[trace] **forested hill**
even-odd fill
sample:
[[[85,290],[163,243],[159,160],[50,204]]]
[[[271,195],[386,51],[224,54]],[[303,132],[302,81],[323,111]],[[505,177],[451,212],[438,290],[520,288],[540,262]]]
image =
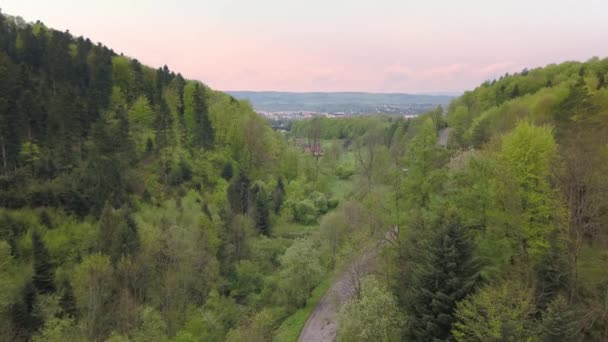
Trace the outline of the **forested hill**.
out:
[[[295,123],[291,132],[303,141],[313,141],[317,138],[345,140],[354,151],[359,173],[366,176],[364,184],[373,192],[380,192],[368,206],[380,205],[387,225],[399,228],[398,235],[386,249],[388,262],[378,270],[383,276],[361,281],[363,289],[360,297],[346,304],[339,319],[338,340],[348,341],[385,340],[427,341],[607,341],[608,334],[608,176],[608,59],[593,58],[585,62],[568,62],[520,72],[487,82],[451,102],[445,111],[441,107],[411,120],[399,120],[393,117],[319,118]],[[438,146],[438,136],[448,132],[447,148]],[[342,173],[349,169],[339,164],[335,172]]]
[[[42,23],[28,24],[19,19],[0,16],[0,148],[0,204],[7,207],[42,206],[62,207],[81,216],[99,213],[106,201],[119,206],[131,194],[158,196],[164,192],[146,183],[146,172],[155,176],[155,183],[172,186],[187,182],[200,185],[211,182],[226,163],[241,162],[255,172],[262,167],[261,151],[247,151],[257,146],[245,143],[244,122],[250,129],[263,131],[258,136],[271,135],[263,121],[254,114],[249,105],[222,93],[214,91],[197,81],[189,81],[165,67],[154,69],[143,65],[134,59],[123,56],[100,44],[94,45],[90,40],[46,28]],[[197,156],[204,156],[206,163],[193,164]],[[263,144],[264,148],[273,144]]]
[[[538,124],[549,124],[553,125],[560,140],[573,138],[573,130],[583,132],[590,145],[600,148],[603,140],[593,141],[593,137],[600,138],[605,130],[608,95],[608,60],[594,58],[584,63],[578,62],[569,62],[520,72],[513,75],[506,75],[500,79],[486,82],[474,90],[468,92],[451,103],[448,109],[449,124],[455,129],[452,142],[459,146],[470,145],[478,147],[511,128],[520,120],[530,120]],[[569,141],[559,141],[567,145]],[[581,148],[589,144],[581,144]]]
[[[284,152],[284,142],[248,104],[169,70],[167,66],[155,70],[87,39],[0,14],[0,208],[0,341],[60,341],[105,340],[111,333],[128,335],[141,341],[166,340],[165,334],[174,335],[204,302],[209,304],[204,314],[228,309],[221,323],[207,326],[203,340],[216,340],[237,323],[240,312],[232,299],[218,295],[218,289],[230,294],[227,277],[234,275],[235,263],[245,255],[242,239],[261,239],[270,235],[269,212],[280,209],[285,189],[279,178],[279,160]],[[260,258],[271,267],[278,267],[274,255]],[[284,252],[286,244],[278,244],[278,250]],[[274,245],[268,248],[278,254]]]
[[[246,103],[164,68],[154,69],[85,39],[0,14],[0,341],[295,341],[317,302],[334,305],[334,323],[339,341],[580,341],[608,341],[608,82],[608,59],[564,63],[508,75],[486,83],[441,107],[412,119],[395,116],[372,116],[334,119],[318,117],[296,123],[290,133],[277,133]],[[350,281],[345,304],[323,296],[335,275]],[[447,146],[438,145],[438,133],[449,134]],[[380,257],[358,263],[361,256]]]

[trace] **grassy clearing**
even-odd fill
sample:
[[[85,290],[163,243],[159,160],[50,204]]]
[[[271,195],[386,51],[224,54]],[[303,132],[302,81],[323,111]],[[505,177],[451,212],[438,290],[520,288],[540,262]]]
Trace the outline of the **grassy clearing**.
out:
[[[291,238],[295,238],[304,237],[309,235],[319,230],[319,225],[307,225],[296,222],[281,222],[276,224],[274,228],[273,235],[276,237]]]
[[[333,277],[331,272],[313,291],[311,296],[307,302],[307,305],[303,308],[298,310],[286,319],[283,322],[277,331],[273,340],[277,342],[290,342],[297,341],[301,331],[312,312],[326,292],[328,291],[332,283]]]

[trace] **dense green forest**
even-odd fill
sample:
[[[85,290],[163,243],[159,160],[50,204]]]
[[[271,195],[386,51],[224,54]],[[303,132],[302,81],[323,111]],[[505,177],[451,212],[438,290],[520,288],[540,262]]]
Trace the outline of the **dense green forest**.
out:
[[[608,179],[608,90],[605,79],[608,75],[608,60],[594,58],[584,63],[570,62],[520,72],[487,82],[453,101],[445,111],[439,108],[414,120],[404,121],[387,118],[318,119],[293,123],[292,134],[309,141],[317,136],[323,139],[343,139],[359,156],[353,173],[371,174],[371,190],[388,186],[382,197],[390,197],[386,227],[398,227],[398,234],[384,251],[387,262],[378,266],[376,278],[369,279],[369,288],[343,308],[338,340],[397,340],[420,341],[443,340],[472,341],[605,341],[608,337]],[[438,146],[438,136],[449,133],[446,149]],[[373,176],[374,172],[389,176],[384,179]],[[336,167],[338,175],[345,169]]]
[[[318,118],[294,123],[290,133],[276,133],[248,104],[170,71],[167,66],[155,70],[92,41],[0,14],[0,341],[296,341],[309,313],[336,275],[350,272],[354,293],[339,312],[338,341],[571,341],[608,339],[608,106],[608,60],[563,63],[509,75],[485,83],[449,104],[413,119],[384,116],[337,119]],[[381,250],[370,274],[359,271],[351,262],[370,248]],[[439,144],[440,136],[448,136],[447,144]]]

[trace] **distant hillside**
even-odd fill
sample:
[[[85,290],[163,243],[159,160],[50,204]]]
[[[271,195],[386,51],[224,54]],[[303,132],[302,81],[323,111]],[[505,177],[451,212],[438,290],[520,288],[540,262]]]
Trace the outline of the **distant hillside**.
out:
[[[426,95],[391,93],[338,92],[317,92],[303,93],[263,91],[259,92],[251,91],[227,91],[233,96],[239,99],[246,99],[250,101],[256,110],[265,111],[305,111],[328,112],[367,113],[420,113],[439,105],[447,105],[453,97],[442,95]]]

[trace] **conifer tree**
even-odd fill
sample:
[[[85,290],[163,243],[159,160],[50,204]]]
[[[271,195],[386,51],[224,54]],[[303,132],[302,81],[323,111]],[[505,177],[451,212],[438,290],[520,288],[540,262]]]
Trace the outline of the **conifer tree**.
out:
[[[232,179],[233,175],[233,167],[231,162],[226,162],[222,170],[221,177],[226,180],[228,181]]]
[[[270,220],[269,213],[268,202],[264,193],[260,192],[255,196],[254,211],[254,217],[258,231],[264,235],[270,235]]]
[[[450,332],[454,319],[453,315],[457,302],[471,293],[478,277],[478,266],[472,258],[473,247],[462,226],[457,222],[448,222],[446,226],[436,230],[423,251],[422,259],[415,267],[411,276],[413,280],[407,296],[407,308],[412,319],[412,323],[409,329],[409,336],[412,340],[419,341],[445,340],[450,337]]]
[[[78,312],[72,286],[68,280],[64,280],[63,285],[62,283],[63,292],[60,298],[59,303],[62,309],[62,317],[68,317],[77,318]]]
[[[22,291],[22,298],[16,303],[11,306],[11,323],[16,330],[15,334],[25,340],[36,330],[37,330],[40,324],[39,318],[34,313],[34,306],[37,296],[35,286],[30,282],[28,282]]]
[[[273,195],[274,207],[274,212],[278,214],[281,208],[284,201],[285,195],[286,194],[283,182],[282,177],[279,176]]]
[[[544,333],[544,341],[567,341],[571,339],[578,330],[576,316],[575,312],[571,309],[563,296],[559,295],[548,305],[547,309],[543,315],[542,321],[542,325]]]
[[[35,231],[32,235],[33,263],[34,272],[33,279],[33,284],[38,292],[42,294],[47,294],[55,291],[54,276],[55,271],[47,249],[39,233]]]
[[[193,94],[193,107],[195,124],[194,133],[194,142],[195,146],[199,146],[209,150],[213,147],[215,136],[213,128],[210,119],[209,119],[207,106],[204,97],[204,89],[201,89],[200,85],[196,82]]]
[[[241,214],[247,213],[249,205],[249,188],[250,182],[249,178],[245,172],[241,171],[238,176],[232,181],[227,190],[227,194],[228,200],[232,209],[234,213]]]

